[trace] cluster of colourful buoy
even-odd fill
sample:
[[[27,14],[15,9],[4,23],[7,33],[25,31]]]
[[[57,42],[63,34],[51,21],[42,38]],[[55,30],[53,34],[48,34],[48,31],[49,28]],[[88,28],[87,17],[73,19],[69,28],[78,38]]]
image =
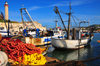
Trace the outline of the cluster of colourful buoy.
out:
[[[36,53],[29,55],[25,54],[24,57],[24,59],[22,63],[24,65],[44,65],[46,62],[46,58],[41,54]],[[19,62],[15,62],[12,64],[16,65],[20,63]],[[23,57],[18,58],[21,60],[22,58]]]
[[[14,61],[13,65],[14,64],[21,64],[19,63],[26,65],[42,65],[46,63],[46,59],[45,58],[42,54],[42,52],[45,50],[39,47],[34,47],[36,46],[32,44],[28,44],[24,43],[17,39],[11,39],[13,40],[7,39],[3,39],[0,44],[0,50],[5,52],[8,56],[8,58]]]

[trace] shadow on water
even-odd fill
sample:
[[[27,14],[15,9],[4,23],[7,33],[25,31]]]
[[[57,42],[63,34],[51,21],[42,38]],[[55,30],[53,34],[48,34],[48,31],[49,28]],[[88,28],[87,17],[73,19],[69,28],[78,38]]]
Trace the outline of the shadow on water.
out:
[[[94,36],[93,40],[91,41],[91,45],[87,47],[83,48],[79,50],[81,52],[79,54],[80,54],[78,58],[78,54],[78,50],[62,50],[58,49],[60,50],[55,50],[52,52],[47,54],[48,56],[57,58],[57,59],[65,61],[76,60],[80,59],[78,60],[84,60],[94,58],[100,56],[100,43],[97,43],[97,40],[100,40],[100,33],[95,33]],[[86,62],[87,66],[100,66],[100,59],[96,59],[98,60],[94,60],[92,61]]]

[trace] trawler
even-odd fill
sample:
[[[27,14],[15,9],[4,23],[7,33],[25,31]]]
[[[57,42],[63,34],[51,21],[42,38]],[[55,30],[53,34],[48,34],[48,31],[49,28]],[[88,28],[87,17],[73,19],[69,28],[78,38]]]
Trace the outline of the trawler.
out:
[[[69,13],[65,13],[69,16],[68,23],[68,29],[66,29],[64,22],[62,19],[62,18],[58,9],[58,7],[55,7],[55,13],[59,15],[62,23],[65,29],[67,36],[67,38],[60,39],[58,38],[53,38],[51,39],[51,43],[55,48],[68,49],[77,49],[82,48],[88,45],[89,45],[89,44],[91,41],[93,37],[93,35],[89,32],[91,31],[88,31],[88,35],[84,35],[84,36],[83,38],[82,30],[79,25],[78,36],[77,40],[76,38],[76,32],[75,27],[72,32],[73,32],[73,33],[72,37],[70,33],[70,28],[71,14],[72,14],[71,11],[71,6],[70,4],[70,9]],[[83,21],[81,21],[80,24],[83,23],[87,23],[89,22]],[[85,32],[85,34],[86,34],[86,33]]]

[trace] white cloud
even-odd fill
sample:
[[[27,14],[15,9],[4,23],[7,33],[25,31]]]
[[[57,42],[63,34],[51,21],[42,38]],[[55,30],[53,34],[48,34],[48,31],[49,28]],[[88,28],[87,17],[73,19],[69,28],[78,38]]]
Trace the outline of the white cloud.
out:
[[[44,7],[34,6],[28,9],[30,10],[34,10],[39,9]]]
[[[72,1],[71,4],[72,6],[76,6],[86,4],[90,2],[91,1],[83,0],[85,1],[78,0],[76,1]],[[69,6],[69,3],[71,2],[67,1],[63,1],[56,3],[49,6]]]
[[[34,10],[42,8],[45,8],[57,6],[69,6],[69,1],[62,1],[55,3],[44,7],[40,6],[34,6],[29,8],[29,10]],[[77,6],[89,3],[93,2],[93,0],[89,1],[87,0],[81,1],[83,0],[75,0],[77,1],[73,0],[71,2],[72,7],[73,6]]]

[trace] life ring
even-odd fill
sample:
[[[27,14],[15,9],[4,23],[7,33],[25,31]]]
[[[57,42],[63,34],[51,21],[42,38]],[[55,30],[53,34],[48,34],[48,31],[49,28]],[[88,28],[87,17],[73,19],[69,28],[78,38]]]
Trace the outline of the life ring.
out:
[[[100,40],[97,40],[98,43],[100,43]]]

